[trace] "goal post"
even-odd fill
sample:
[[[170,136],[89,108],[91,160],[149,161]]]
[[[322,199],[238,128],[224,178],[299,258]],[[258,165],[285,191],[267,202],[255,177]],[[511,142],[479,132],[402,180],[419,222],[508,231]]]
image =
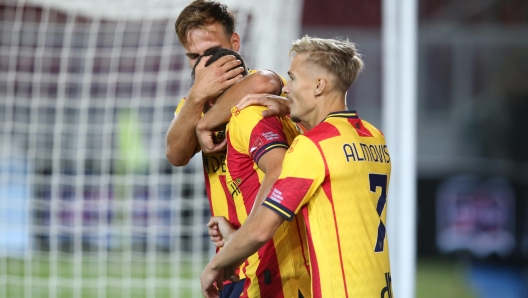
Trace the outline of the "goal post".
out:
[[[0,275],[0,297],[200,297],[198,277],[209,258],[211,249],[205,224],[209,217],[209,206],[205,195],[201,159],[198,155],[185,167],[174,168],[165,159],[165,135],[177,104],[191,86],[190,68],[174,31],[174,22],[180,12],[190,1],[149,0],[80,1],[42,0],[6,0],[0,4],[0,215],[10,215],[0,218]],[[236,15],[236,29],[242,40],[241,52],[251,68],[272,69],[284,75],[289,65],[288,51],[293,40],[299,37],[302,1],[261,1],[223,0]]]

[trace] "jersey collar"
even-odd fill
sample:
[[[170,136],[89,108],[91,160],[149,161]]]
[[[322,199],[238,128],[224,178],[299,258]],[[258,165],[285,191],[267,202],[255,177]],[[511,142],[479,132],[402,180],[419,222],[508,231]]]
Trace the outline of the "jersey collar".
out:
[[[356,111],[354,110],[352,111],[339,111],[330,113],[325,119],[325,120],[329,118],[359,118]]]

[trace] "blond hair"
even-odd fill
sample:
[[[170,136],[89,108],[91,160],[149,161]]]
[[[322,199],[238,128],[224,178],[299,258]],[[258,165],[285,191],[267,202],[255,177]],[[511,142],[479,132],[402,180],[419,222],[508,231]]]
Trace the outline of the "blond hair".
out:
[[[355,44],[347,40],[329,39],[323,39],[306,36],[293,42],[293,46],[289,53],[290,57],[294,56],[301,53],[306,53],[306,60],[322,68],[335,76],[337,83],[336,87],[346,92],[352,84],[357,78],[364,66],[364,62],[361,60],[361,56],[358,52]]]

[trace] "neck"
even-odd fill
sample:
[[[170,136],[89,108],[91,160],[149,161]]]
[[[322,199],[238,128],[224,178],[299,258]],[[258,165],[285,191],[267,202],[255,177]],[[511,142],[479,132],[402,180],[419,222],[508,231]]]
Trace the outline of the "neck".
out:
[[[310,130],[323,121],[330,113],[335,112],[342,111],[346,110],[346,94],[337,94],[333,95],[329,95],[321,96],[317,99],[318,105],[305,121],[303,120],[302,124],[309,130]]]

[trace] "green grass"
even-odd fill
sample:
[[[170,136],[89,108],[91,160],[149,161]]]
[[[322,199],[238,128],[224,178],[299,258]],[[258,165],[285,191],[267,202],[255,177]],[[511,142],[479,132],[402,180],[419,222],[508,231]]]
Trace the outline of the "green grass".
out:
[[[109,257],[107,262],[97,262],[97,258],[84,258],[78,265],[72,257],[62,256],[58,258],[55,267],[48,256],[34,257],[30,260],[7,258],[0,258],[0,277],[6,278],[7,284],[0,284],[0,298],[9,297],[23,297],[40,298],[57,297],[61,298],[78,297],[130,297],[134,298],[149,297],[201,297],[199,289],[199,276],[206,263],[201,264],[198,268],[194,268],[190,257],[183,257],[177,261],[164,257],[154,260],[148,260],[142,255],[133,255],[129,261],[123,261],[120,256]],[[81,281],[81,284],[74,284],[75,280]],[[5,283],[4,278],[1,283]],[[54,282],[56,286],[51,286]]]
[[[432,259],[419,259],[416,274],[416,298],[444,298],[448,297],[459,298],[477,298],[476,294],[468,287],[465,281],[466,268],[463,265],[455,263],[451,261]]]
[[[206,262],[198,268],[193,268],[190,257],[181,257],[177,262],[162,255],[153,262],[140,255],[133,255],[130,262],[124,262],[119,255],[115,256],[108,255],[108,262],[100,263],[94,258],[84,258],[79,269],[73,258],[66,256],[59,257],[54,267],[49,258],[44,256],[34,257],[29,262],[22,259],[0,258],[0,277],[8,277],[7,284],[0,284],[0,298],[17,297],[46,298],[54,296],[59,298],[80,297],[86,298],[99,297],[130,297],[134,298],[153,297],[201,297],[199,290],[199,275]],[[441,260],[420,259],[417,266],[416,293],[416,298],[443,298],[447,297],[466,298],[473,298],[477,297],[465,283],[465,268],[455,263]],[[50,276],[56,276],[56,286],[50,293]],[[73,280],[82,280],[82,286],[73,284]],[[27,288],[28,283],[24,283],[24,278],[32,281]]]

